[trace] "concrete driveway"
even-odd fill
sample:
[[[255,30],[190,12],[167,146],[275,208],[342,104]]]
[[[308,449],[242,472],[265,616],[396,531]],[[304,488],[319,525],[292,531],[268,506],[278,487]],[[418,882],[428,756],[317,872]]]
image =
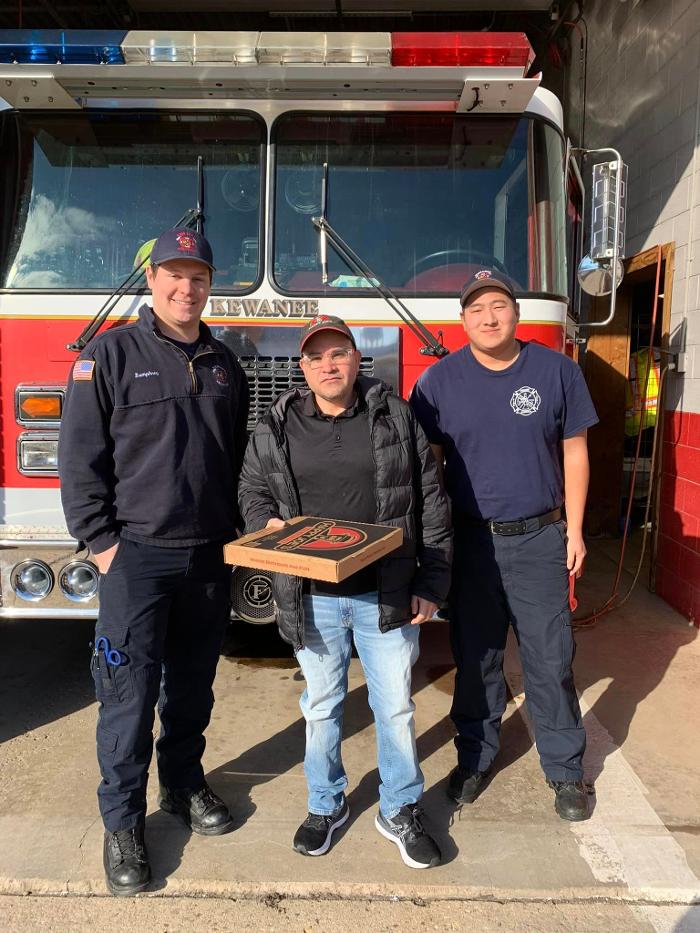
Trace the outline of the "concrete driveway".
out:
[[[700,657],[698,631],[641,588],[624,608],[579,635],[576,669],[589,743],[585,764],[594,816],[583,824],[568,824],[557,818],[530,736],[517,656],[511,644],[506,665],[511,696],[503,728],[503,746],[494,780],[475,804],[456,809],[445,796],[445,778],[455,761],[449,712],[453,674],[445,624],[424,626],[421,658],[414,677],[418,746],[426,778],[426,822],[440,842],[445,864],[426,873],[404,868],[395,848],[373,829],[378,779],[373,728],[359,662],[353,660],[345,719],[344,759],[349,776],[351,818],[325,858],[305,859],[291,849],[291,839],[306,810],[302,763],[304,726],[297,702],[303,686],[297,666],[273,633],[232,631],[218,670],[214,719],[209,731],[205,763],[211,785],[231,804],[238,828],[218,839],[193,836],[176,819],[158,810],[152,782],[147,834],[154,874],[153,894],[170,897],[386,899],[432,902],[454,900],[588,904],[604,900],[633,910],[642,930],[697,930],[698,912],[689,906],[700,899],[700,753],[697,742]],[[99,778],[93,751],[96,709],[88,667],[91,626],[86,622],[5,623],[0,632],[0,894],[105,895],[101,858],[102,831],[94,792]],[[584,611],[603,602],[615,568],[604,548],[592,557],[580,592]],[[653,911],[672,911],[675,927]]]

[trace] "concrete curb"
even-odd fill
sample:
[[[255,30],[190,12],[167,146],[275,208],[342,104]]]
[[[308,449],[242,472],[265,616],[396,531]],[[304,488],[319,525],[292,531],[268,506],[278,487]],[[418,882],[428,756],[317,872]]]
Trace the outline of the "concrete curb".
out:
[[[212,898],[234,900],[290,899],[305,900],[473,901],[508,903],[614,903],[634,905],[673,906],[700,905],[700,888],[636,888],[617,885],[551,889],[513,889],[452,885],[448,886],[419,884],[393,885],[371,883],[307,882],[232,882],[153,879],[153,889],[140,897],[163,897]],[[20,879],[0,877],[0,896],[108,896],[103,880],[65,881],[26,878]]]

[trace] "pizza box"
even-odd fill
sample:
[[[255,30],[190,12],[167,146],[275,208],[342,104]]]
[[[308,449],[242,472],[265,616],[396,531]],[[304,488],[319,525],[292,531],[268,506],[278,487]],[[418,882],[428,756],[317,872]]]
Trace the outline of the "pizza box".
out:
[[[224,558],[227,563],[263,571],[278,572],[329,582],[339,582],[400,547],[403,541],[403,529],[387,526],[302,516],[288,520],[283,529],[264,529],[247,535],[225,545]]]

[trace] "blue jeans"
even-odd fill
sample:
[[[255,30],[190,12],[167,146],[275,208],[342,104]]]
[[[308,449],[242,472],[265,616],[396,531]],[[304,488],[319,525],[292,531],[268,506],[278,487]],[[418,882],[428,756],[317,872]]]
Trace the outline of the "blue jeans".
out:
[[[308,787],[308,811],[320,815],[330,815],[342,805],[344,791],[348,783],[341,757],[343,708],[348,686],[348,673],[353,639],[366,677],[370,706],[374,714],[380,779],[380,811],[390,819],[406,804],[416,803],[423,793],[424,779],[418,762],[415,738],[414,705],[411,699],[411,669],[419,655],[419,627],[408,624],[384,633],[379,630],[377,592],[352,597],[304,596],[305,646],[296,653],[307,685],[299,703],[306,721],[305,773]]]

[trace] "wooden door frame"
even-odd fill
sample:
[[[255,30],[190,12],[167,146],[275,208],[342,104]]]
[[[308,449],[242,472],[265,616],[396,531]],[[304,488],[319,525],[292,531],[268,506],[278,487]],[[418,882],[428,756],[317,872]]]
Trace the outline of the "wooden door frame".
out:
[[[599,409],[602,433],[591,437],[591,447],[594,461],[607,467],[619,465],[619,494],[622,494],[624,423],[624,385],[629,377],[630,337],[630,310],[629,287],[647,280],[654,281],[659,247],[653,246],[625,260],[625,276],[618,292],[615,317],[607,328],[589,330],[584,366],[591,393]],[[604,475],[591,478],[592,492],[603,497],[603,507],[596,513],[589,498],[589,515],[594,517],[588,528],[593,533],[615,534],[613,510],[617,484]],[[662,301],[661,314],[661,345],[663,349],[669,349],[671,309],[674,270],[675,243],[661,244],[662,274],[663,289],[659,296]],[[652,590],[658,528],[658,496],[656,496],[652,520],[650,587]],[[657,418],[658,444],[662,445],[664,412],[660,405]],[[659,452],[655,474],[652,478],[655,490],[659,488],[661,457]]]

